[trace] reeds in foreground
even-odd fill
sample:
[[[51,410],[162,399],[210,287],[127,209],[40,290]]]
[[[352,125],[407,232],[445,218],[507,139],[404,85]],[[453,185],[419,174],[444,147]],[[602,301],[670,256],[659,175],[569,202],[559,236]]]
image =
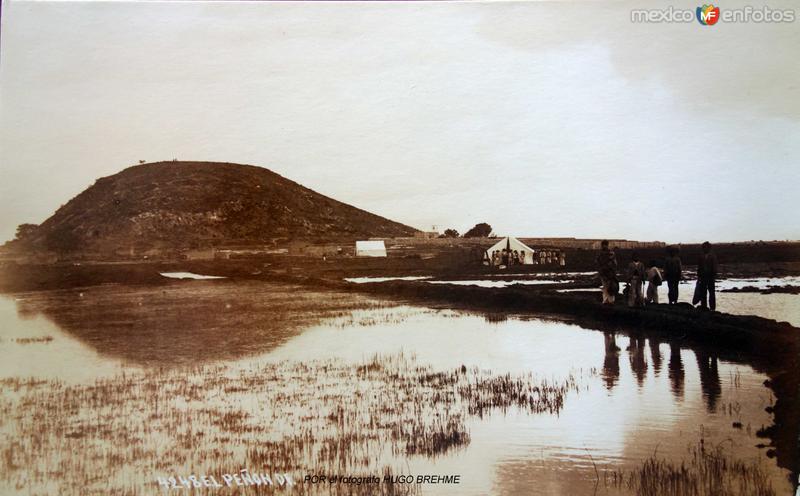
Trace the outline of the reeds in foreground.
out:
[[[266,473],[287,473],[300,480],[307,474],[398,474],[408,456],[437,457],[470,444],[466,420],[470,416],[484,416],[495,410],[518,408],[533,413],[558,413],[568,392],[579,390],[575,378],[540,380],[530,375],[500,375],[465,367],[440,371],[419,364],[414,357],[401,354],[375,357],[358,364],[338,360],[204,365],[185,368],[160,368],[126,373],[84,385],[69,385],[57,380],[5,379],[2,384],[14,393],[0,396],[0,492],[78,494],[150,494],[158,491],[157,477],[231,474],[246,469]],[[299,485],[293,491],[328,494],[414,494],[415,485],[381,484],[377,486]],[[249,492],[266,492],[266,488],[249,487]],[[229,488],[215,489],[215,494],[224,494]]]
[[[659,457],[655,454],[643,461],[635,470],[606,472],[604,478],[605,486],[628,490],[640,496],[722,496],[727,495],[774,496],[775,492],[764,468],[756,461],[744,461],[736,459],[721,446],[709,448],[705,446],[705,442],[702,438],[699,443],[690,450],[691,456],[678,464]]]

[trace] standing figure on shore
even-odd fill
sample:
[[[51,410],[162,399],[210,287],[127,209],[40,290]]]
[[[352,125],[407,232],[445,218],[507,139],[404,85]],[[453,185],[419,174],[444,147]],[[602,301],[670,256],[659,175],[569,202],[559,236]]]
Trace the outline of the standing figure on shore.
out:
[[[648,265],[647,273],[646,273],[648,284],[646,295],[646,302],[652,304],[658,304],[659,302],[658,287],[662,285],[663,279],[660,269],[658,268],[655,260],[651,260]]]
[[[716,256],[711,250],[711,244],[707,241],[702,244],[702,253],[698,261],[697,276],[697,282],[693,299],[693,305],[700,303],[702,309],[710,308],[713,312],[716,308],[715,293],[715,284],[718,268],[718,264]]]
[[[628,267],[628,279],[627,277],[629,287],[628,296],[628,307],[639,307],[644,305],[643,290],[643,286],[646,275],[646,270],[643,263],[640,261],[637,253],[633,251],[631,258],[632,260]]]
[[[678,300],[679,282],[682,278],[682,267],[680,258],[678,255],[678,247],[670,246],[667,251],[668,256],[665,260],[665,264],[664,277],[668,284],[668,301],[670,305],[676,304]]]
[[[598,268],[598,272],[602,285],[602,303],[605,305],[613,305],[619,289],[616,273],[617,263],[615,253],[609,249],[609,244],[607,240],[601,241],[601,250],[596,259],[596,263]]]

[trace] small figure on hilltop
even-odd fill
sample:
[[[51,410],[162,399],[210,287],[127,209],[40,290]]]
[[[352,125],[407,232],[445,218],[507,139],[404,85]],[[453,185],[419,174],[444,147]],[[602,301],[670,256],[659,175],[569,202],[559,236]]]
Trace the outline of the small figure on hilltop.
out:
[[[609,249],[609,244],[607,240],[601,241],[601,250],[596,259],[598,269],[598,273],[602,283],[602,303],[605,305],[613,305],[619,289],[619,285],[616,274],[617,264],[615,253]]]
[[[712,252],[710,243],[707,241],[702,244],[702,253],[698,260],[697,275],[697,281],[693,299],[693,306],[699,303],[702,309],[710,308],[713,312],[716,308],[715,293],[715,283],[718,270],[718,263],[715,254]]]
[[[665,260],[664,271],[664,278],[666,279],[668,286],[668,303],[671,305],[677,303],[679,294],[679,282],[682,278],[682,269],[681,260],[679,256],[679,251],[677,247],[671,246],[667,249],[667,256]]]
[[[655,260],[651,260],[648,265],[649,267],[646,272],[648,284],[646,295],[646,302],[650,304],[658,304],[659,302],[658,287],[662,285],[663,279],[660,269],[658,268]]]
[[[646,270],[644,264],[640,261],[637,253],[633,252],[631,256],[631,261],[628,267],[628,282],[629,286],[628,299],[628,307],[639,307],[644,305],[643,286],[646,276]]]

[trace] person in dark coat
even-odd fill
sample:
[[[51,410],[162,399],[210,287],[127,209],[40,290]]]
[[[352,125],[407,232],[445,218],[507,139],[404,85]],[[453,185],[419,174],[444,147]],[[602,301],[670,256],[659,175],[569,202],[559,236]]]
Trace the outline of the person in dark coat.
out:
[[[669,304],[673,304],[677,303],[679,294],[679,283],[682,278],[682,267],[681,260],[679,256],[679,252],[677,247],[672,246],[667,249],[668,256],[665,260],[664,275],[668,285],[668,300]]]
[[[609,241],[603,240],[601,244],[601,250],[596,259],[598,270],[598,274],[601,280],[602,286],[602,302],[606,305],[613,305],[619,288],[619,285],[616,274],[617,264],[615,253],[609,249]]]
[[[693,300],[694,305],[700,304],[701,308],[715,310],[716,306],[715,295],[715,284],[718,268],[718,264],[716,256],[711,250],[711,244],[707,241],[702,244],[702,253],[698,261],[697,276],[697,283]]]

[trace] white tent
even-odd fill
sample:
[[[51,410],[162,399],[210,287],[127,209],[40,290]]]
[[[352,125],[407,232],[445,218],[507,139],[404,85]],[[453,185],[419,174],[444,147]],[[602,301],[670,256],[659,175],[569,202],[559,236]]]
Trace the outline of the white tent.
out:
[[[380,240],[381,241],[356,241],[356,257],[387,257],[387,254],[384,241]]]
[[[500,240],[486,251],[486,258],[491,261],[493,260],[492,253],[496,251],[498,252],[498,264],[502,264],[500,255],[504,249],[512,252],[517,251],[521,257],[524,252],[523,264],[531,264],[533,263],[535,251],[517,239],[509,236]]]

